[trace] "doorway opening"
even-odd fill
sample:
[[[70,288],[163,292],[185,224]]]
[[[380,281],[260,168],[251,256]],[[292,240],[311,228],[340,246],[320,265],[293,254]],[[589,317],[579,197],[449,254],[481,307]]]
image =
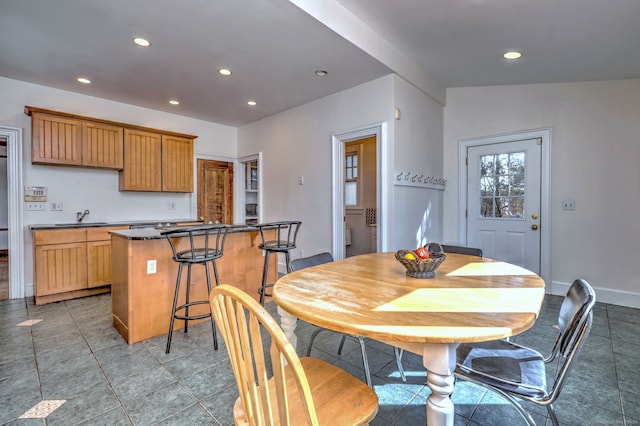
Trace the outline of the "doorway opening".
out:
[[[345,257],[347,252],[346,223],[347,212],[345,206],[346,152],[349,143],[371,137],[375,144],[375,202],[369,208],[371,226],[367,227],[373,236],[370,244],[369,251],[382,251],[389,250],[389,227],[388,220],[391,209],[391,201],[388,195],[392,189],[393,183],[391,179],[390,165],[393,161],[392,154],[389,150],[386,132],[386,122],[375,125],[333,135],[332,140],[332,213],[333,255],[335,259],[341,259]],[[364,221],[366,227],[366,207],[360,216]],[[351,245],[354,239],[352,228]],[[371,217],[375,213],[375,218]]]
[[[246,225],[255,225],[261,222],[262,214],[261,187],[262,152],[255,155],[242,157],[238,161],[239,166],[237,176],[239,191],[238,190],[239,217]]]
[[[6,226],[8,235],[8,265],[9,299],[19,299],[25,297],[24,263],[24,241],[22,209],[23,205],[21,197],[23,185],[22,170],[22,129],[4,126],[0,126],[0,137],[6,141],[7,168],[7,188],[8,226]]]
[[[0,198],[3,202],[4,207],[0,209],[0,301],[9,299],[8,257],[9,252],[8,247],[8,207],[7,162],[7,142],[5,137],[0,137]]]
[[[234,175],[234,163],[221,161],[197,158],[197,216],[202,219],[206,223],[217,223],[230,224],[234,223],[233,218],[233,203],[234,193],[233,189]]]
[[[345,199],[345,253],[348,257],[377,251],[377,207],[376,190],[377,184],[376,139],[374,135],[366,138],[345,142],[345,179],[344,183]]]

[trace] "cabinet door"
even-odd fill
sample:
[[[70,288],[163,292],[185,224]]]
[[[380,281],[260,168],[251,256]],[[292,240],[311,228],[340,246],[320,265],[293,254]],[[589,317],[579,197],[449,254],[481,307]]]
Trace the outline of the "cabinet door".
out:
[[[193,192],[193,139],[167,135],[162,135],[162,191],[171,192]]]
[[[162,187],[161,182],[161,149],[162,139],[161,134],[130,129],[124,129],[124,166],[119,175],[119,191],[161,191]]]
[[[82,164],[81,152],[81,121],[73,119],[38,113],[32,113],[32,163],[37,164],[48,164],[71,165],[78,166]]]
[[[87,252],[88,262],[87,266],[88,282],[87,284],[88,288],[98,287],[110,284],[112,280],[111,263],[111,240],[106,241],[99,241],[87,242]]]
[[[111,236],[108,231],[117,230],[129,229],[128,225],[118,227],[105,227],[87,228],[87,260],[88,288],[104,286],[112,283]]]
[[[35,246],[35,290],[36,296],[42,296],[87,288],[87,246],[86,242],[76,242],[72,243]]]
[[[86,166],[115,169],[121,170],[123,167],[123,138],[124,128],[107,124],[88,122],[82,122],[82,164]]]

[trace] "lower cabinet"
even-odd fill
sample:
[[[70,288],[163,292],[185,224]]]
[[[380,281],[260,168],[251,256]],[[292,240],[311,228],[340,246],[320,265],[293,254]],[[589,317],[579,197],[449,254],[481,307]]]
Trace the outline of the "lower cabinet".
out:
[[[53,231],[55,236],[59,236],[59,242],[39,245],[36,241],[35,254],[35,287],[36,303],[38,303],[38,297],[78,290],[87,287],[87,263],[86,240],[84,236],[84,231],[75,230],[66,234],[58,234],[66,231]]]
[[[57,230],[42,230],[34,231],[35,295],[36,304],[42,304],[110,291],[111,277],[111,241],[109,230],[128,229],[128,227],[98,227]]]

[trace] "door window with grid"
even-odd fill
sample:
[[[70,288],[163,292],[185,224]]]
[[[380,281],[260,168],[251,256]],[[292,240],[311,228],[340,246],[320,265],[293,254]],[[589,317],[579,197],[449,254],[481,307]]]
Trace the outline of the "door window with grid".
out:
[[[480,157],[480,217],[487,218],[523,219],[524,215],[525,195],[525,152],[506,153],[485,155]]]

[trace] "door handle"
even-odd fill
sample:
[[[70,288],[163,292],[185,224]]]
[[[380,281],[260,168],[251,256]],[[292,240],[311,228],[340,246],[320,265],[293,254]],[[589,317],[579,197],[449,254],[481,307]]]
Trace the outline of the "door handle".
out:
[[[536,224],[532,224],[531,227],[531,229],[535,231],[536,230],[538,230],[538,225]]]

